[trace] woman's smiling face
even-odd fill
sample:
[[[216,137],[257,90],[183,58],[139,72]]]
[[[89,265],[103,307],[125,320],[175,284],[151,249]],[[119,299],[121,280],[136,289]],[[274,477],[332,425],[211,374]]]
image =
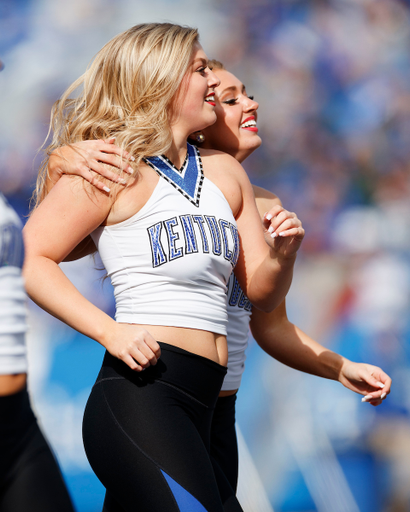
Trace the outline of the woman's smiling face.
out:
[[[214,123],[216,119],[215,110],[215,88],[219,85],[220,81],[208,66],[208,59],[204,51],[199,43],[195,44],[190,65],[180,87],[175,101],[172,125],[174,130],[187,130],[188,134],[193,130],[199,130],[208,126]]]
[[[256,125],[257,117],[257,110],[259,106],[257,102],[247,95],[245,87],[239,79],[227,70],[215,69],[214,72],[221,82],[215,89],[216,94],[215,101],[216,102],[215,111],[217,118],[215,123],[202,131],[205,137],[205,141],[200,147],[215,149],[229,153],[241,162],[245,159],[256,149],[261,145],[262,141],[258,134],[258,129]]]

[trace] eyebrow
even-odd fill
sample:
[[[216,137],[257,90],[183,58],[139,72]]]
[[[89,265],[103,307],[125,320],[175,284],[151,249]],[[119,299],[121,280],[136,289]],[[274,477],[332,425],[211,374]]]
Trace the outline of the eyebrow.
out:
[[[196,58],[193,63],[193,65],[196,65],[198,63],[202,63],[206,66],[208,65],[208,61],[206,59],[202,58]]]
[[[223,93],[232,91],[233,92],[237,90],[238,90],[237,86],[231,86],[222,90],[220,94],[224,94]],[[242,83],[241,93],[243,93],[246,89],[245,85],[243,84]]]

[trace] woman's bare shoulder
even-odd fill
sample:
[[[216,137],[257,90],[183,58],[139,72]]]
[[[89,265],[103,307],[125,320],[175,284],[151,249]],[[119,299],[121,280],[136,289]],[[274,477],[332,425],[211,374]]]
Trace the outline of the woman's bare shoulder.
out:
[[[229,164],[237,166],[238,164],[240,167],[240,164],[234,157],[227,153],[214,149],[210,149],[200,148],[200,154],[202,159],[211,160],[211,159],[215,161],[222,162],[226,164]]]
[[[200,148],[200,154],[203,161],[205,173],[209,172],[214,173],[218,173],[222,178],[222,175],[229,180],[233,179],[235,182],[242,183],[244,179],[248,181],[246,173],[241,164],[232,156],[219,150],[207,149]]]
[[[105,191],[99,190],[90,183],[79,176],[63,175],[54,186],[45,199],[46,200],[61,201],[62,197],[66,196],[68,201],[72,202],[73,206],[81,204],[85,206],[93,204],[95,207],[109,210],[111,207],[114,200],[109,190]]]

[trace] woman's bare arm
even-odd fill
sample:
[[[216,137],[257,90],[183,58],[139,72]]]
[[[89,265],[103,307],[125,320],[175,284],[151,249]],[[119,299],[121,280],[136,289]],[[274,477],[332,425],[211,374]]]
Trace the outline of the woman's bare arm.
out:
[[[272,357],[292,368],[311,374],[330,379],[337,380],[349,389],[366,396],[364,401],[368,401],[373,405],[379,405],[383,399],[390,393],[391,381],[390,377],[379,368],[372,365],[353,362],[326,348],[314,340],[287,319],[285,300],[276,309],[268,314],[253,308],[250,325],[253,336],[260,346]],[[267,209],[281,205],[279,198],[270,192],[254,186],[257,207],[262,218]]]
[[[48,179],[46,185],[46,192],[49,192],[63,175],[80,176],[98,189],[105,192],[109,193],[110,189],[105,180],[101,180],[100,176],[117,184],[125,185],[126,181],[117,173],[123,171],[131,174],[133,171],[128,162],[135,160],[132,156],[114,144],[115,138],[105,140],[96,140],[79,142],[68,146],[63,146],[53,151],[49,157],[48,170]],[[63,260],[67,262],[76,260],[91,254],[97,251],[95,245],[91,238],[87,237]],[[108,164],[119,171],[114,172],[104,164]]]
[[[365,396],[363,401],[367,401],[374,405],[379,405],[386,396],[390,393],[391,381],[390,377],[380,368],[369,364],[353,362],[319,344],[287,319],[285,301],[271,313],[265,313],[253,309],[250,326],[252,334],[262,349],[272,357],[284,364],[300,371],[333,380],[337,380],[350,390]]]
[[[25,262],[23,270],[28,294],[38,305],[63,322],[100,343],[113,355],[121,359],[133,369],[138,370],[155,363],[159,353],[159,346],[148,332],[135,326],[118,323],[82,296],[61,270],[58,264],[65,259],[76,246],[105,220],[110,210],[112,202],[108,195],[102,192],[90,190],[90,186],[84,186],[84,180],[62,177],[43,201],[30,217],[23,231],[26,250]]]
[[[241,243],[241,253],[235,271],[238,280],[251,302],[258,308],[265,311],[270,311],[279,305],[285,297],[291,284],[296,255],[304,236],[304,231],[300,222],[294,214],[285,210],[281,205],[275,205],[266,209],[262,224],[255,202],[253,189],[243,168],[237,163],[234,172],[240,183],[242,194],[242,205],[237,217],[237,222]]]
[[[64,258],[63,262],[68,262],[75,261],[95,253],[97,249],[91,237],[92,236],[88,236],[83,240]]]

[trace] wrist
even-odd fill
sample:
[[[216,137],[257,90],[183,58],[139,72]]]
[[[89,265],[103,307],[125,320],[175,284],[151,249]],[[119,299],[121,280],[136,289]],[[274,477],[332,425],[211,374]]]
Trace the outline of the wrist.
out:
[[[273,248],[270,248],[270,255],[271,259],[275,260],[282,268],[286,268],[291,267],[293,266],[296,260],[297,253],[288,254],[284,254],[278,251]]]
[[[61,175],[65,173],[64,168],[64,162],[68,162],[65,156],[66,149],[65,145],[61,147],[57,147],[49,154],[48,167],[48,172],[49,176],[57,181]]]
[[[95,330],[95,334],[93,337],[96,341],[109,351],[112,344],[116,337],[116,329],[118,325],[117,322],[107,315],[103,322],[98,325]]]
[[[344,357],[343,356],[339,356],[341,360],[341,366],[338,375],[337,380],[342,383],[343,379],[343,378],[347,378],[347,372],[348,374],[347,368],[352,362]]]
[[[320,358],[322,369],[322,376],[331,380],[341,381],[344,370],[345,364],[348,363],[348,360],[336,353],[327,349],[321,353]]]
[[[61,160],[61,156],[57,153],[58,149],[55,149],[50,153],[47,168],[47,175],[49,180],[54,184],[58,181],[59,178],[62,173],[62,171],[57,163],[60,158]]]

